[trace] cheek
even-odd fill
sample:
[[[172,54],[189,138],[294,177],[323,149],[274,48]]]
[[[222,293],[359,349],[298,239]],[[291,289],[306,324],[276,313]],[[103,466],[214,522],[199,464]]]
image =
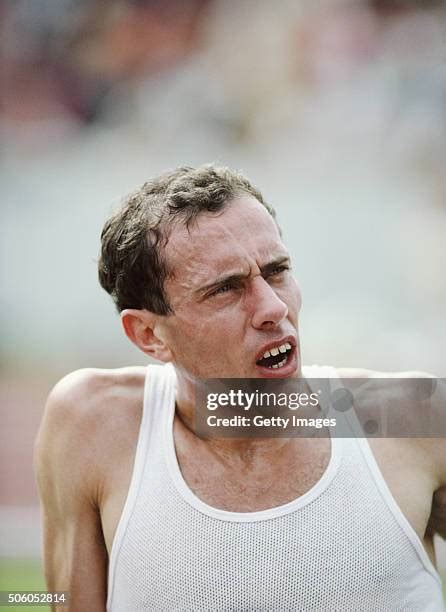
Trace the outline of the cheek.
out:
[[[302,297],[300,289],[296,281],[293,279],[288,289],[286,298],[285,300],[288,306],[289,310],[292,315],[298,315],[301,309],[302,305]]]
[[[163,340],[170,350],[174,359],[178,358],[180,355],[184,355],[188,350],[195,351],[195,343],[201,334],[200,332],[195,329],[195,333],[193,333],[193,326],[191,323],[181,320],[176,316],[167,322],[163,329],[163,335],[161,339]]]
[[[195,356],[199,353],[202,359],[207,357],[211,353],[215,353],[215,347],[219,345],[221,332],[221,326],[195,312],[191,309],[187,314],[180,313],[176,316],[175,320],[169,328],[168,338],[170,346],[175,354],[184,356],[189,355]]]
[[[300,312],[302,305],[302,295],[299,287],[296,282],[296,289],[297,305],[297,312]]]

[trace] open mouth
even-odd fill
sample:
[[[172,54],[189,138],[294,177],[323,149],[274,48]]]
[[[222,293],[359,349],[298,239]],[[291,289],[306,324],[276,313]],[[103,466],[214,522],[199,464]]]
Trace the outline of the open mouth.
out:
[[[285,343],[269,349],[263,355],[260,359],[255,362],[259,366],[273,369],[277,369],[285,366],[288,360],[292,353],[292,346],[289,342],[285,342]]]

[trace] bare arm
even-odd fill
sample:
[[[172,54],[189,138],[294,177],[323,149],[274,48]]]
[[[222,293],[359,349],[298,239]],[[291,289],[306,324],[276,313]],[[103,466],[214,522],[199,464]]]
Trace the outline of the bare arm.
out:
[[[339,368],[338,373],[342,379],[393,378],[420,378],[424,379],[434,378],[436,382],[433,394],[425,405],[419,403],[419,424],[423,422],[428,416],[432,420],[431,431],[431,437],[413,439],[414,444],[427,460],[434,485],[431,512],[427,530],[432,534],[436,533],[446,540],[446,437],[436,437],[436,435],[444,433],[446,426],[446,382],[444,378],[437,378],[429,373],[419,371],[397,372],[388,373],[352,368]],[[414,410],[413,414],[418,415]]]
[[[89,610],[96,612],[105,611],[107,568],[107,554],[102,532],[99,511],[99,504],[101,492],[101,481],[97,451],[98,423],[91,403],[98,383],[91,371],[79,371],[63,379],[50,394],[35,449],[35,466],[43,513],[44,547],[44,564],[47,586],[50,591],[68,591],[70,596],[69,608],[53,608],[73,612]]]
[[[433,496],[432,512],[429,525],[432,530],[446,540],[446,438],[433,438],[431,442],[434,464],[436,469],[437,481],[437,488]],[[446,416],[446,383],[445,379],[439,378],[433,399],[433,408],[435,412],[438,424],[438,430],[443,432],[445,428]]]

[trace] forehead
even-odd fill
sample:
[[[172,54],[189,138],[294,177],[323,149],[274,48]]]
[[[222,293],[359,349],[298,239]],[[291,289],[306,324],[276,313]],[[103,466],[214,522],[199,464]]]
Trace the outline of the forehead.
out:
[[[288,254],[281,240],[276,223],[266,209],[254,197],[243,195],[229,202],[220,214],[203,213],[187,228],[182,225],[175,225],[171,233],[165,251],[168,267],[172,274],[172,281],[192,288],[211,281],[220,274],[228,273],[247,272],[254,265],[262,265],[279,256]]]

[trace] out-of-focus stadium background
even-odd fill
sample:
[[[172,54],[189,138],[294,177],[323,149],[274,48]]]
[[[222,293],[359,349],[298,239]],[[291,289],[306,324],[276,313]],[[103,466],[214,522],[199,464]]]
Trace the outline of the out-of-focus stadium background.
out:
[[[180,165],[216,161],[244,170],[276,206],[304,297],[301,330],[305,362],[360,366],[384,370],[419,369],[446,377],[445,275],[446,185],[446,4],[441,0],[271,1],[257,0],[0,0],[1,335],[1,451],[0,532],[2,567],[18,578],[21,588],[32,588],[28,559],[38,559],[40,543],[38,501],[31,468],[33,443],[46,395],[56,380],[71,370],[85,366],[112,367],[147,362],[124,337],[112,304],[95,279],[99,236],[105,218],[123,195],[157,172]]]

